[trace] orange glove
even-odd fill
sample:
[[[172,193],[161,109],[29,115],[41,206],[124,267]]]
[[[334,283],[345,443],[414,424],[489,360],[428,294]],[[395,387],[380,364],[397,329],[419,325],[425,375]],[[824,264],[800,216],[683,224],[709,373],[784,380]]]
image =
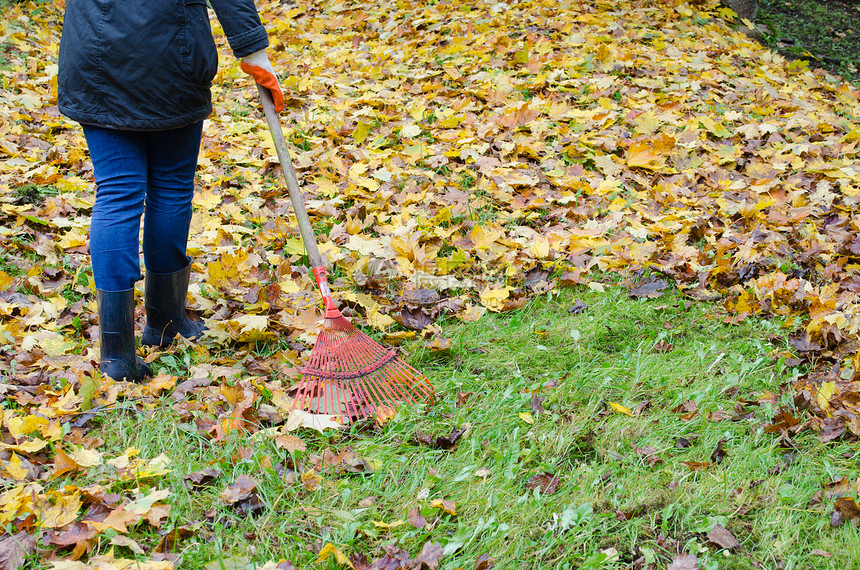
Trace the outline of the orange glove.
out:
[[[241,58],[240,66],[242,70],[248,74],[260,85],[269,89],[271,93],[275,108],[277,112],[281,112],[284,107],[284,97],[273,68],[264,49]]]

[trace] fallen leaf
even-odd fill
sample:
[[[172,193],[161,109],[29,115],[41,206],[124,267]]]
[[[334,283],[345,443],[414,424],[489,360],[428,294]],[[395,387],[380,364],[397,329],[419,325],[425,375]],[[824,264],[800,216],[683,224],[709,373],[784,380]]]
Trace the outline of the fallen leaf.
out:
[[[420,510],[417,506],[408,510],[407,514],[407,518],[410,524],[417,529],[423,529],[427,524],[426,519],[420,514]]]
[[[13,535],[7,534],[0,536],[0,570],[12,570],[23,569],[27,558],[36,551],[37,545],[36,538],[23,531]]]
[[[431,507],[440,509],[449,514],[456,517],[456,504],[454,501],[439,499],[437,499],[430,502],[429,505]]]
[[[531,476],[526,482],[525,487],[530,490],[533,489],[540,488],[541,494],[548,495],[555,494],[559,485],[560,481],[558,477],[549,473],[541,473]]]
[[[854,499],[849,497],[843,497],[836,500],[834,504],[836,510],[841,513],[844,519],[849,521],[860,518],[860,506],[858,506]]]
[[[691,554],[683,554],[673,558],[671,563],[667,566],[666,570],[699,570],[698,560],[696,556]]]
[[[610,407],[617,413],[633,417],[633,414],[631,410],[625,406],[614,402],[609,402]]]
[[[485,553],[477,557],[474,567],[474,570],[490,570],[494,568],[494,564],[491,559],[488,553]]]
[[[220,502],[231,505],[249,498],[256,488],[258,484],[252,478],[243,474],[238,476],[234,482],[230,484],[223,490],[219,496]]]
[[[654,279],[629,290],[629,296],[632,298],[656,298],[662,295],[662,292],[670,286],[669,281],[658,279]]]
[[[327,543],[320,551],[315,562],[318,563],[325,561],[332,557],[338,564],[345,565],[351,568],[355,568],[352,564],[341,551],[341,550],[331,543]]]
[[[455,429],[448,436],[432,436],[419,432],[415,432],[415,441],[433,448],[440,449],[449,450],[455,447],[462,436],[468,429],[464,427],[465,428]]]
[[[720,525],[716,525],[707,535],[708,540],[723,549],[731,550],[740,547],[740,544],[734,536],[726,529]]]
[[[429,541],[424,544],[420,553],[414,558],[413,563],[415,570],[420,570],[425,568],[428,570],[438,570],[439,562],[444,553],[444,549],[440,543],[432,542]]]
[[[184,477],[184,480],[190,483],[193,487],[198,488],[208,486],[217,478],[221,477],[222,473],[220,470],[213,468],[206,468],[202,470],[190,473]]]

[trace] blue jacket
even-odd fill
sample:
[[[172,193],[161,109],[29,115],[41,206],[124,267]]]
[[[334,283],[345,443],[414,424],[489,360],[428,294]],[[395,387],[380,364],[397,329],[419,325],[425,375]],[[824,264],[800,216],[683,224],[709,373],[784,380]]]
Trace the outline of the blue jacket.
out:
[[[81,123],[130,130],[162,130],[180,127],[206,118],[212,111],[210,87],[218,66],[218,57],[209,22],[206,0],[67,0],[58,64],[58,108],[63,114]],[[210,0],[235,57],[241,58],[268,46],[268,39],[253,0]]]

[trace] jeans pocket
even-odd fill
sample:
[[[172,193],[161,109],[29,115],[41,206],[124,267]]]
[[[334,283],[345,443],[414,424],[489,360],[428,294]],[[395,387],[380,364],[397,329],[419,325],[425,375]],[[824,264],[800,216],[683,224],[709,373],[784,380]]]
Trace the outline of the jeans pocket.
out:
[[[210,83],[217,71],[218,61],[218,56],[209,20],[208,7],[206,0],[185,0],[183,4],[184,21],[183,26],[183,43],[181,57],[182,69],[194,83]]]

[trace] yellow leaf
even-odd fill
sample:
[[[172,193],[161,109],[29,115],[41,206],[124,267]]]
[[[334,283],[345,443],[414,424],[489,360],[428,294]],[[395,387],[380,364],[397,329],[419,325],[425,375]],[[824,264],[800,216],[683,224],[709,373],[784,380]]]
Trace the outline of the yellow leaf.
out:
[[[658,170],[665,166],[665,158],[658,155],[653,147],[647,142],[632,143],[627,150],[627,165],[633,168],[642,168],[652,170]]]
[[[82,468],[91,467],[99,465],[102,463],[102,453],[95,450],[81,448],[69,454],[69,458]]]
[[[378,528],[387,529],[395,528],[404,524],[405,520],[398,520],[391,523],[387,523],[380,521],[372,521],[372,524]]]
[[[660,122],[656,115],[651,111],[644,113],[634,120],[635,127],[634,131],[639,134],[646,135],[652,134],[658,130],[660,126]]]
[[[13,417],[8,420],[8,429],[10,434],[13,438],[18,439],[35,431],[40,429],[48,424],[49,420],[46,418],[34,415],[28,415],[24,417]]]
[[[33,440],[25,442],[21,444],[8,444],[0,441],[0,448],[25,453],[34,453],[39,451],[48,445],[48,441],[43,440],[35,437]]]
[[[504,307],[504,301],[509,297],[511,290],[509,287],[492,288],[491,286],[486,286],[480,294],[480,302],[488,309],[495,312],[501,312]]]
[[[333,556],[336,562],[354,569],[353,565],[342,552],[342,551],[331,543],[327,543],[320,551],[315,562],[318,563],[324,561]]]
[[[14,281],[14,278],[4,272],[0,271],[0,290],[8,291],[11,287]]]
[[[34,505],[34,512],[38,518],[38,525],[44,529],[57,528],[62,527],[76,520],[81,504],[80,495],[80,491],[75,491],[71,494],[66,495],[54,492],[43,500],[40,505]]]
[[[369,123],[359,123],[353,132],[353,137],[356,144],[360,144],[366,139],[368,135],[373,129],[373,125]]]
[[[6,467],[7,472],[16,480],[23,481],[27,476],[28,472],[28,468],[25,467],[20,457],[13,452]]]
[[[608,402],[613,410],[618,413],[633,417],[633,414],[631,410],[625,406],[619,404],[614,402]]]
[[[437,499],[430,502],[429,506],[434,508],[438,508],[451,515],[456,517],[456,504],[454,501],[439,499]]]
[[[531,413],[525,412],[520,412],[518,415],[521,420],[528,424],[534,424],[534,419]]]
[[[368,316],[366,320],[367,324],[378,330],[384,330],[397,322],[388,315],[378,312],[374,312]]]
[[[171,462],[170,458],[163,453],[158,456],[142,464],[139,463],[134,469],[134,476],[139,479],[163,475],[171,472],[168,466]]]
[[[816,395],[816,399],[819,407],[827,413],[828,417],[832,417],[831,413],[832,409],[829,402],[836,393],[836,383],[832,381],[822,383]]]
[[[313,491],[319,488],[322,482],[322,477],[317,474],[313,469],[304,472],[301,476],[301,480],[303,484],[308,491]]]
[[[532,242],[530,248],[532,254],[539,259],[544,259],[548,257],[550,252],[550,243],[546,236],[537,235]]]
[[[421,128],[416,124],[412,123],[403,127],[400,132],[401,137],[408,138],[412,138],[417,136],[421,134]]]

